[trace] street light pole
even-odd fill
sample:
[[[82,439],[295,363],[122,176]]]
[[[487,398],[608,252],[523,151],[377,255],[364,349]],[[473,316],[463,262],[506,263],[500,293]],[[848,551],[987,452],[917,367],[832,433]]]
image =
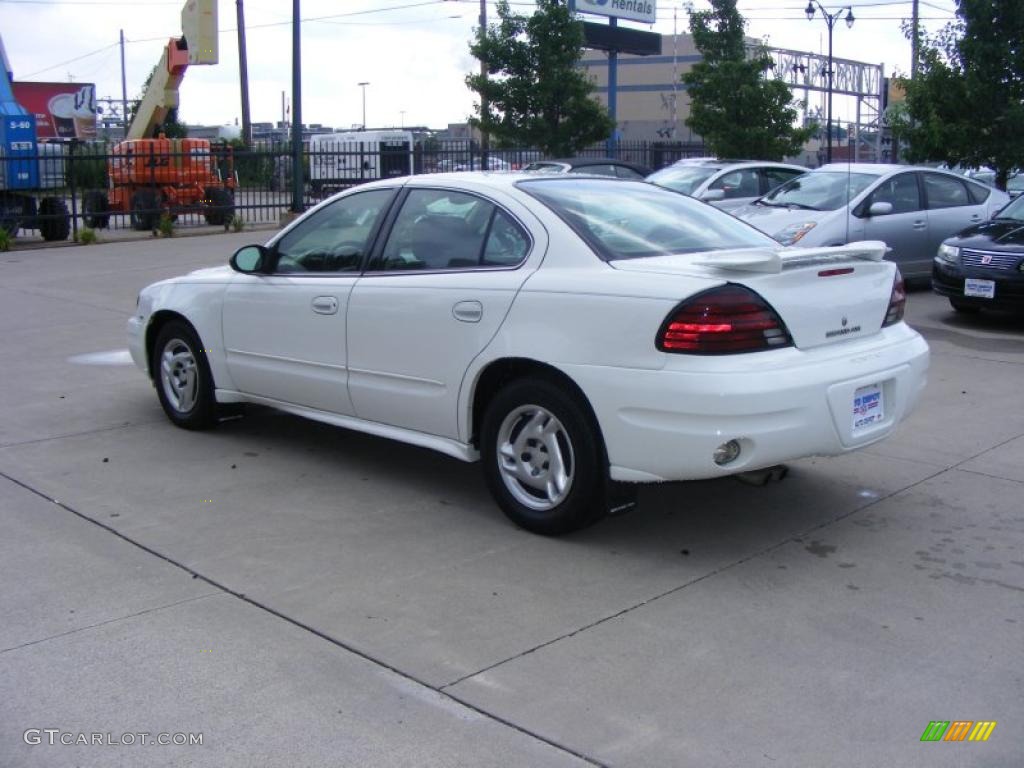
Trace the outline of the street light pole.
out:
[[[846,11],[845,22],[848,28],[852,27],[855,20],[850,6],[843,7],[831,14],[824,8],[818,0],[809,0],[805,13],[809,21],[813,20],[815,13],[815,5],[821,13],[826,22],[828,29],[827,99],[827,148],[826,159],[828,163],[832,163],[832,108],[834,68],[833,57],[833,33],[834,27],[841,14]]]
[[[366,123],[366,87],[371,83],[367,82],[359,82],[358,84],[362,89],[362,130],[365,131],[367,126]]]

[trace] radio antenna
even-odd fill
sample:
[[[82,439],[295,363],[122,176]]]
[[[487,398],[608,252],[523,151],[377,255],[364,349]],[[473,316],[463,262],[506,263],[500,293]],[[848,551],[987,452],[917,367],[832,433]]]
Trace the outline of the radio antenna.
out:
[[[849,243],[850,217],[852,213],[851,206],[852,202],[850,198],[851,184],[851,134],[848,126],[847,159],[847,173],[846,196],[846,214],[845,219],[846,229],[844,242]]]

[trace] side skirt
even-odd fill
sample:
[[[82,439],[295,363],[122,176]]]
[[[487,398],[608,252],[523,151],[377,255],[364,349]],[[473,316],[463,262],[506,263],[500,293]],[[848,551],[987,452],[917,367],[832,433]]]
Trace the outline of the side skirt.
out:
[[[252,403],[266,405],[282,411],[320,422],[434,450],[465,462],[475,462],[479,460],[479,453],[474,447],[452,439],[361,419],[356,417],[337,414],[268,398],[250,395],[230,390],[216,389],[214,394],[219,404],[240,403]]]

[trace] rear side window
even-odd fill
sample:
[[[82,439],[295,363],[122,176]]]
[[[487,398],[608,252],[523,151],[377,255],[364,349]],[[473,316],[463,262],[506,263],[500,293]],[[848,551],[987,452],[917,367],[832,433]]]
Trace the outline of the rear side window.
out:
[[[529,249],[529,238],[516,222],[490,202],[480,197],[450,190],[414,189],[405,198],[383,249],[370,265],[372,271],[453,270],[516,265],[524,259]]]
[[[924,173],[924,183],[928,209],[935,209],[971,205],[974,201],[969,197],[965,184],[958,179],[951,177],[934,173]]]
[[[482,266],[495,266],[506,267],[518,265],[525,259],[530,247],[530,240],[520,226],[501,210],[495,209],[486,243],[482,260]]]
[[[972,203],[977,204],[982,204],[987,200],[991,192],[991,188],[984,185],[971,182],[966,182],[966,186]]]

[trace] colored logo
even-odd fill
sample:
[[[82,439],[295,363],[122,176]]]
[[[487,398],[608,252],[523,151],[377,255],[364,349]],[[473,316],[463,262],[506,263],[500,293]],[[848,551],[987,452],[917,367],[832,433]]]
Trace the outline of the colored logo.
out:
[[[987,741],[998,723],[995,721],[930,721],[919,741],[925,742],[944,741],[958,742],[967,741]]]

